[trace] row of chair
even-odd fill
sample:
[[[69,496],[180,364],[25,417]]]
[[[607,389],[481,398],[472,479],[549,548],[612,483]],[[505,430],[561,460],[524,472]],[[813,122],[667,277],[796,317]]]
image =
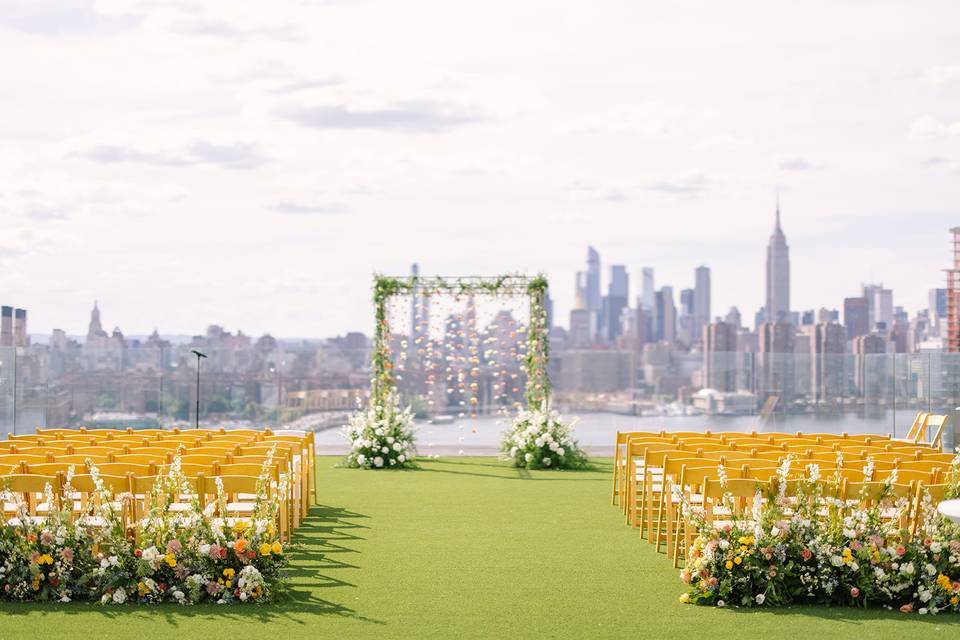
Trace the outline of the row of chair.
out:
[[[898,491],[913,494],[913,486],[939,486],[943,483],[954,456],[915,442],[894,440],[888,436],[833,434],[782,434],[758,433],[662,432],[633,432],[617,434],[612,501],[620,504],[628,523],[640,530],[640,534],[659,549],[664,538],[676,563],[677,531],[683,527],[679,504],[671,494],[674,484],[691,496],[703,491],[707,478],[716,479],[721,465],[728,470],[728,476],[754,486],[759,482],[769,482],[787,456],[792,459],[794,474],[803,473],[811,465],[815,465],[821,476],[833,476],[843,485],[856,486],[866,481],[882,481],[896,472]],[[691,483],[680,479],[683,473],[690,473],[695,482]]]
[[[37,522],[42,522],[54,506],[49,504],[46,489],[50,487],[57,508],[69,510],[75,520],[80,520],[87,526],[108,526],[108,522],[97,514],[97,507],[102,506],[102,496],[98,493],[94,476],[88,473],[79,473],[68,477],[63,471],[52,474],[26,473],[9,474],[2,479],[6,489],[17,496],[26,510],[26,516]],[[201,474],[186,478],[188,494],[175,495],[169,509],[174,512],[186,510],[190,505],[183,501],[191,494],[196,494],[201,510],[210,502],[216,503],[219,484],[225,497],[225,513],[215,513],[231,526],[240,520],[248,520],[253,514],[261,473],[249,474],[232,474],[241,469],[230,469],[230,474],[222,474],[214,477]],[[120,520],[125,531],[139,532],[139,525],[152,508],[153,490],[157,481],[157,475],[141,475],[131,472],[125,475],[100,473],[98,477],[103,487],[111,491],[113,498],[111,505]],[[264,498],[277,504],[275,525],[278,536],[285,541],[291,537],[286,510],[287,503],[277,495],[277,466],[268,469],[269,482],[263,484],[268,493]],[[3,517],[9,522],[21,517],[17,502],[3,502]],[[159,468],[161,475],[167,472],[167,468]]]
[[[184,472],[195,478],[202,475],[208,478],[229,473],[245,474],[260,467],[270,455],[277,468],[277,483],[281,475],[288,478],[286,495],[277,497],[283,502],[288,521],[285,528],[296,528],[306,514],[311,499],[316,503],[318,489],[313,432],[206,429],[192,430],[100,430],[78,431],[63,429],[38,429],[36,434],[13,436],[0,444],[0,473],[41,474],[66,473],[70,465],[82,467],[87,461],[96,464],[103,473],[125,478],[130,472],[143,477],[150,477],[155,470],[179,457]]]

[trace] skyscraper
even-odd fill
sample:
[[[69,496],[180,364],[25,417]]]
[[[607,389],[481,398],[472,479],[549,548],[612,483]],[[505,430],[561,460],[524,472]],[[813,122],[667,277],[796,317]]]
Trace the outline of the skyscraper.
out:
[[[765,314],[767,322],[779,322],[788,320],[790,309],[790,273],[789,250],[784,234],[781,228],[779,201],[778,197],[774,230],[768,243],[766,265],[766,297]]]
[[[14,319],[13,332],[14,346],[19,347],[27,347],[27,310],[18,308],[14,310]]]
[[[869,311],[869,306],[866,297],[849,297],[844,299],[844,324],[846,328],[846,336],[848,340],[867,334],[870,330]]]
[[[657,334],[659,339],[672,344],[676,342],[676,308],[674,303],[672,287],[666,286],[659,291],[655,295],[657,310]]]
[[[600,272],[601,266],[599,253],[592,246],[588,248],[587,262],[588,264],[586,287],[586,295],[587,309],[599,314],[601,307],[601,291],[600,284],[601,274]]]
[[[651,267],[642,267],[642,279],[641,298],[643,307],[645,307],[648,313],[653,311],[655,303],[655,290],[654,269]]]
[[[705,266],[700,266],[695,269],[694,303],[693,305],[694,323],[694,336],[695,340],[702,339],[702,333],[703,329],[711,320],[711,280],[710,269]]]
[[[719,321],[708,325],[704,329],[703,341],[704,345],[704,384],[706,388],[710,388],[720,391],[731,392],[736,390],[737,369],[736,365],[737,355],[737,328],[723,321]]]
[[[604,299],[603,320],[605,338],[612,342],[617,340],[623,333],[623,328],[621,322],[622,311],[628,304],[628,297],[629,281],[625,266],[621,265],[611,265],[610,280],[608,287],[608,294]]]
[[[14,342],[13,321],[13,307],[9,306],[2,306],[0,309],[0,347],[12,347]]]
[[[785,411],[792,403],[795,385],[795,330],[789,322],[766,322],[759,329],[759,352],[757,358],[757,392],[760,399],[766,401],[774,395],[778,398],[776,407],[781,411]]]
[[[846,338],[843,326],[835,322],[822,321],[815,325],[811,348],[812,354],[812,385],[814,400],[820,402],[842,397],[844,393],[844,355]]]

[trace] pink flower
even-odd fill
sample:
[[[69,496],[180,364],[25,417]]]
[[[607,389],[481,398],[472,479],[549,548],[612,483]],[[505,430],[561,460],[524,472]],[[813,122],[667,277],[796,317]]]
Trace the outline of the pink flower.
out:
[[[74,559],[74,551],[70,548],[63,548],[60,553],[62,560],[68,563],[72,563]]]
[[[850,593],[851,597],[856,598],[860,597],[860,592],[859,588],[855,587],[851,588]]]
[[[728,533],[730,532],[732,528],[731,525],[727,524],[722,528],[722,530],[723,532]]]
[[[40,555],[38,552],[35,552],[31,553],[31,564],[35,564]]]
[[[809,549],[803,549],[802,554],[804,561],[809,561],[813,554]]]
[[[206,589],[207,593],[212,596],[217,594],[220,589],[220,585],[213,581],[207,582]]]
[[[910,613],[913,611],[913,607],[912,603],[908,603],[901,606],[899,610],[903,613]]]
[[[901,545],[896,548],[896,552],[898,556],[902,556],[901,557],[905,555],[907,551],[905,547],[906,546]]]
[[[172,539],[167,543],[166,548],[167,553],[175,554],[181,551],[182,547],[181,543],[177,539]]]
[[[40,540],[41,544],[49,546],[54,542],[54,538],[53,534],[48,531],[44,531],[41,533]]]
[[[853,540],[850,544],[851,549],[855,551],[859,551],[862,547],[862,544],[857,540]]]
[[[221,558],[221,549],[218,544],[211,544],[207,555],[213,560],[217,560]]]
[[[716,577],[712,576],[707,581],[710,586],[715,588],[718,584],[718,580]]]
[[[691,580],[691,574],[687,569],[683,569],[680,573],[680,578],[683,583],[689,584]]]

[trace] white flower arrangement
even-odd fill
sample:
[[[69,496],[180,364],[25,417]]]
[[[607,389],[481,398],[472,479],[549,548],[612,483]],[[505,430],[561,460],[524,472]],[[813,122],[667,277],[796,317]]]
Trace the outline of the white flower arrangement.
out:
[[[369,469],[395,468],[412,466],[416,453],[412,409],[408,407],[404,409],[400,408],[398,399],[394,395],[380,405],[364,410],[359,410],[350,417],[348,424],[344,426],[342,434],[351,443],[351,449],[346,458],[347,465],[351,467]]]
[[[575,421],[564,422],[557,411],[543,408],[531,410],[522,410],[514,417],[502,443],[502,451],[506,459],[511,460],[515,466],[536,469],[548,468],[559,469],[584,468],[587,464],[587,456],[572,438]]]

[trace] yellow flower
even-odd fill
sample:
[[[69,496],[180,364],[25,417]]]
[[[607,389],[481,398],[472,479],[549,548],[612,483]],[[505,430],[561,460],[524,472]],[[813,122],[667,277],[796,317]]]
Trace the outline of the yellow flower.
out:
[[[942,573],[938,575],[936,582],[943,590],[948,592],[952,591],[952,582],[949,577],[948,577]]]
[[[950,603],[953,605],[957,605],[960,600],[957,596],[953,596],[950,600]]]
[[[733,561],[735,564],[740,565],[742,562],[742,557],[738,556],[736,556]]]
[[[728,560],[725,564],[725,568],[730,571],[733,567],[733,563],[732,562]]]
[[[843,562],[848,564],[852,562],[853,558],[852,553],[849,548],[844,548],[842,552],[842,558]]]
[[[168,566],[173,567],[177,566],[177,561],[175,555],[171,553],[165,555],[164,559]]]
[[[235,570],[231,568],[227,568],[223,570],[223,575],[227,577],[228,579],[232,578],[235,574]]]
[[[238,533],[242,533],[244,531],[248,528],[248,523],[243,520],[238,520],[233,527],[233,530]]]
[[[283,553],[283,547],[280,541],[275,541],[272,545],[271,549],[273,553],[279,555]]]
[[[227,580],[224,585],[228,588],[232,587],[232,582],[231,580]]]
[[[685,604],[690,602],[690,597],[688,593],[684,593],[680,595],[679,599],[680,603],[681,603]]]
[[[261,556],[266,556],[270,555],[271,551],[271,545],[267,543],[262,543],[259,547],[259,552]]]

